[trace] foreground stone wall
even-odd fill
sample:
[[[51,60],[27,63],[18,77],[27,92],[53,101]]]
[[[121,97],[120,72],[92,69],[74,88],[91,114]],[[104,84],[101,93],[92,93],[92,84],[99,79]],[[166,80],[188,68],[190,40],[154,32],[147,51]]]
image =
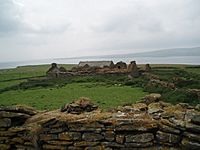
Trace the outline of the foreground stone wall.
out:
[[[132,150],[136,149],[153,150],[164,150],[171,149],[175,150],[182,149],[200,149],[200,112],[193,107],[186,104],[180,104],[174,105],[162,102],[153,102],[148,105],[144,103],[139,103],[128,106],[121,107],[111,112],[101,112],[99,109],[92,112],[87,112],[80,114],[72,114],[64,112],[60,112],[60,110],[45,112],[38,112],[30,108],[24,107],[0,107],[0,150],[9,149],[31,150],[33,149],[54,150],[58,149],[85,150]]]

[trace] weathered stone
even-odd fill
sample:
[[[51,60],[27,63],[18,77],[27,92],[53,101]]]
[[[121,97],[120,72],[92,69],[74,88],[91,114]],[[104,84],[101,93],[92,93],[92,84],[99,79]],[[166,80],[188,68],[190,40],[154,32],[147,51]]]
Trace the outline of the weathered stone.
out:
[[[125,140],[125,136],[123,135],[117,135],[116,138],[116,142],[120,144],[123,144]]]
[[[182,120],[179,120],[174,118],[170,118],[169,120],[175,127],[176,128],[181,130],[185,130],[186,122]]]
[[[81,131],[87,131],[85,132],[90,131],[94,131],[98,132],[102,130],[102,128],[103,128],[105,127],[101,124],[97,122],[93,122],[89,123],[85,122],[86,123],[76,122],[72,122],[74,123],[70,123],[69,122],[68,127],[70,131],[76,131],[74,132]]]
[[[112,131],[107,131],[103,134],[105,139],[105,140],[110,141],[114,141],[115,137],[115,133]]]
[[[68,140],[66,141],[73,140],[80,140],[81,138],[81,133],[77,132],[62,132],[64,133],[60,133],[58,136],[59,139],[62,140]]]
[[[80,142],[76,142],[75,141],[74,146],[81,147],[90,147],[95,146],[99,144],[99,142],[90,142],[86,141],[82,141]]]
[[[187,138],[183,138],[182,143],[181,141],[182,147],[182,149],[187,150],[199,150],[200,148],[200,143],[199,143],[192,141],[188,140]]]
[[[144,102],[148,105],[151,103],[157,102],[161,100],[161,95],[156,93],[151,93],[153,94],[150,94],[146,96],[143,98]]]
[[[105,149],[101,146],[97,146],[93,147],[87,147],[83,150],[103,150]]]
[[[54,118],[47,118],[40,121],[39,123],[39,125],[40,123],[43,128],[51,126],[57,123],[58,122],[56,118],[52,117]]]
[[[149,119],[135,119],[137,120],[132,120],[128,122],[121,122],[118,126],[116,123],[116,131],[147,131],[155,129],[158,127],[157,122]]]
[[[188,139],[192,141],[196,141],[200,143],[200,134],[195,133],[194,135],[194,133],[184,132],[183,135],[184,136],[188,138]]]
[[[172,127],[165,125],[161,123],[159,125],[159,130],[165,132],[169,133],[180,134],[181,131]]]
[[[191,122],[195,124],[200,125],[200,114],[196,115],[195,115],[191,118]]]
[[[200,111],[200,104],[197,104],[195,107],[196,110],[199,111]]]
[[[56,133],[61,133],[67,130],[66,128],[50,128],[52,129],[47,132],[52,134]]]
[[[0,133],[0,137],[10,137],[15,135],[17,134],[9,131],[1,131]]]
[[[161,104],[159,102],[157,103],[152,103],[148,105],[148,113],[151,114],[156,113],[160,113],[164,111],[162,108]]]
[[[11,141],[10,144],[14,144],[19,143],[20,144],[24,144],[24,139],[23,139],[19,137],[16,137],[9,140]]]
[[[21,133],[27,130],[25,129],[27,128],[21,127],[12,127],[8,129],[9,132],[16,133]]]
[[[56,134],[40,134],[40,140],[46,141],[50,140],[54,140],[58,139],[58,135]]]
[[[95,141],[93,142],[98,141],[99,141],[105,138],[100,134],[92,133],[84,133],[82,137],[83,140],[88,141],[92,141],[90,142]]]
[[[146,111],[148,108],[146,104],[144,103],[137,103],[132,105],[133,111]]]
[[[13,106],[2,106],[4,107],[0,106],[0,111],[4,111],[18,113],[22,113],[30,115],[34,115],[38,113],[37,112],[34,108],[28,106],[22,105],[17,105]]]
[[[3,127],[10,127],[11,125],[11,120],[8,118],[0,118],[0,128]]]
[[[85,112],[90,112],[97,109],[99,107],[95,105],[91,102],[91,100],[90,99],[82,97],[82,98],[79,99],[69,104],[67,104],[63,107],[61,108],[61,112],[65,112],[75,114],[79,114]]]
[[[171,144],[175,144],[179,143],[181,139],[180,136],[174,134],[161,132],[162,131],[158,131],[156,134],[156,139],[158,143],[163,144],[167,143]]]
[[[83,150],[83,148],[81,147],[69,146],[68,145],[67,150]]]
[[[125,147],[123,144],[119,144],[115,142],[102,142],[102,145],[107,146],[105,147],[115,148],[119,149]]]
[[[10,145],[8,144],[0,144],[0,149],[3,150],[9,150],[10,149]]]
[[[19,150],[35,150],[37,148],[34,147],[22,145],[17,145],[19,144],[15,145],[16,149]]]
[[[125,136],[126,142],[129,143],[146,143],[152,141],[153,141],[154,137],[155,136],[151,133],[142,133],[144,134],[140,133],[142,134],[130,135]]]
[[[8,137],[1,137],[0,135],[0,144],[8,143],[8,142],[10,138]]]
[[[45,144],[42,146],[43,150],[65,150],[68,148],[66,146],[56,145]]]
[[[44,141],[47,143],[53,145],[66,145],[64,146],[69,145],[73,144],[73,142],[71,141],[67,141],[55,140],[51,140],[49,141]]]
[[[200,133],[200,126],[198,125],[197,125],[190,123],[186,123],[186,130],[192,132],[196,133]]]
[[[125,143],[125,147],[132,148],[140,148],[149,147],[153,145],[153,142],[145,142],[147,143],[143,142],[145,143]]]
[[[7,118],[13,118],[26,119],[30,117],[31,116],[23,113],[16,113],[12,112],[0,111],[0,117]]]

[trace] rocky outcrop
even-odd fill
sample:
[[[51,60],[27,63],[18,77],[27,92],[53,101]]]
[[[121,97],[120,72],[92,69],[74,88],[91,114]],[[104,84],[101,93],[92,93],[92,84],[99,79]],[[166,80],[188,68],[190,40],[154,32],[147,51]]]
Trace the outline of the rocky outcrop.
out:
[[[186,149],[192,149],[196,150],[200,149],[200,112],[196,110],[193,106],[183,103],[174,105],[157,100],[147,104],[142,102],[119,108],[112,112],[103,112],[97,110],[75,114],[70,112],[57,110],[46,112],[37,112],[33,109],[20,107],[1,107],[0,112],[0,149],[25,149],[29,150],[33,149],[44,150],[68,149],[75,150],[119,150],[117,149],[126,150],[142,149],[146,150],[149,149],[153,150],[162,149],[160,150],[171,149],[177,150]],[[90,101],[79,101],[77,106],[90,106]],[[71,106],[70,104],[66,106]]]

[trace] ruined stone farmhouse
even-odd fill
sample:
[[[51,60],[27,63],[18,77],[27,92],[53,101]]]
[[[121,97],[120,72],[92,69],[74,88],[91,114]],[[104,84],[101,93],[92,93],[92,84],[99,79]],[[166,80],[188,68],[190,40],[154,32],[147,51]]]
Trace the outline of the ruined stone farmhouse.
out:
[[[78,65],[78,67],[82,67],[86,66],[93,67],[101,67],[99,68],[108,67],[113,68],[114,66],[114,65],[113,61],[80,61]]]
[[[48,78],[49,77],[55,78],[62,77],[66,77],[76,75],[88,75],[107,74],[123,74],[128,75],[132,77],[139,77],[142,73],[143,72],[149,72],[151,69],[149,64],[147,65],[145,70],[140,70],[137,66],[136,61],[131,61],[129,65],[128,65],[124,62],[120,61],[115,64],[114,65],[113,61],[80,61],[78,65],[70,70],[67,70],[63,67],[58,67],[56,63],[52,63],[52,65],[50,69],[46,72]]]

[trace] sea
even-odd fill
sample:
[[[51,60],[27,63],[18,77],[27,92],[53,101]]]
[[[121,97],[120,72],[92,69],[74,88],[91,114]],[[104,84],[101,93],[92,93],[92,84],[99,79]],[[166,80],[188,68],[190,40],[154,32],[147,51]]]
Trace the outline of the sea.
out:
[[[53,63],[62,64],[77,64],[81,61],[108,61],[112,60],[115,63],[119,61],[123,61],[127,63],[129,63],[132,61],[136,61],[137,64],[148,64],[146,63],[153,64],[183,64],[196,65],[200,65],[200,56],[183,56],[165,57],[139,57],[119,56],[115,57],[111,56],[91,56],[93,57],[88,57],[70,58],[64,58],[46,59],[36,60],[22,61],[4,62],[0,62],[0,69],[17,68],[15,67],[21,66],[34,65],[49,64]]]

